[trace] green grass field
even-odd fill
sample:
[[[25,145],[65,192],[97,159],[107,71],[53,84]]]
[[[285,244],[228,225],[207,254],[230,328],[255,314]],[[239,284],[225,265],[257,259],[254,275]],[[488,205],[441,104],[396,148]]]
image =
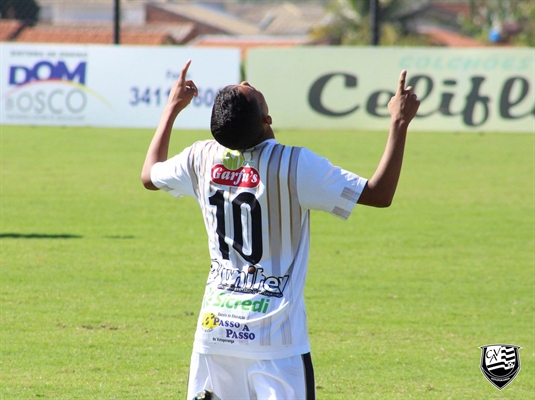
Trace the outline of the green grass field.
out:
[[[412,133],[408,140],[403,173],[393,206],[387,210],[358,207],[346,223],[320,212],[313,213],[311,258],[306,293],[318,399],[531,399],[535,389],[534,135],[507,134]],[[0,290],[1,316],[0,399],[185,399],[189,357],[198,312],[210,263],[200,212],[194,199],[175,199],[168,194],[145,191],[138,177],[153,131],[107,129],[0,126],[1,149],[1,282]],[[282,143],[306,146],[339,165],[369,178],[382,153],[387,133],[367,132],[308,132],[287,131],[275,133]],[[504,343],[520,346],[521,371],[512,383],[500,392],[485,379],[479,368],[482,345]],[[198,139],[208,138],[209,132],[174,132],[171,154]]]

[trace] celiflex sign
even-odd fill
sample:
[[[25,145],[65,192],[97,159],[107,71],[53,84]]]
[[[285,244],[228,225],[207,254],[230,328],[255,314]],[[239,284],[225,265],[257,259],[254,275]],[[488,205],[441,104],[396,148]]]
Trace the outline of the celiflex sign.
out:
[[[491,98],[495,98],[496,111],[500,117],[506,120],[515,120],[535,116],[535,104],[528,104],[533,107],[526,111],[517,112],[516,109],[527,106],[529,92],[533,91],[528,80],[521,76],[508,77],[501,87],[499,93],[484,93],[483,88],[486,80],[486,76],[467,76],[470,87],[469,91],[463,96],[461,104],[456,108],[452,105],[457,102],[455,88],[458,84],[457,79],[446,79],[437,84],[431,75],[416,75],[409,79],[406,85],[414,88],[422,104],[428,104],[433,93],[440,91],[439,95],[435,97],[434,107],[428,111],[420,112],[415,118],[427,118],[437,114],[447,117],[460,117],[467,128],[479,127],[484,125],[488,120],[491,114],[490,106]],[[310,107],[318,113],[330,117],[342,117],[356,112],[364,105],[365,112],[375,117],[388,117],[387,104],[394,93],[387,90],[378,90],[371,93],[363,104],[356,104],[346,109],[338,110],[332,110],[322,100],[322,95],[328,84],[333,78],[340,77],[344,79],[346,88],[358,89],[358,76],[345,73],[329,73],[321,76],[313,82],[308,93],[308,100]]]
[[[535,52],[531,49],[468,49],[332,47],[287,49],[255,49],[248,53],[248,81],[262,91],[270,106],[270,113],[278,128],[387,130],[389,114],[387,105],[397,86],[397,81],[401,70],[408,70],[406,85],[413,87],[421,102],[417,115],[411,126],[411,130],[432,131],[520,132],[535,133]]]

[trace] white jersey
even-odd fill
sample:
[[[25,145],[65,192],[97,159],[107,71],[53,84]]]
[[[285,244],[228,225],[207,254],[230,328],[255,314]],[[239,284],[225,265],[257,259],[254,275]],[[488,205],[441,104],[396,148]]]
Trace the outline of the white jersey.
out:
[[[327,160],[304,148],[284,146],[272,138],[245,152],[232,151],[212,140],[197,142],[169,160],[154,165],[151,172],[152,182],[159,188],[177,197],[185,195],[195,197],[200,204],[208,236],[209,250],[212,261],[195,336],[194,351],[207,354],[216,354],[255,359],[278,359],[310,352],[303,293],[308,263],[310,240],[310,209],[323,210],[345,220],[349,217],[366,183],[366,179],[334,166]]]

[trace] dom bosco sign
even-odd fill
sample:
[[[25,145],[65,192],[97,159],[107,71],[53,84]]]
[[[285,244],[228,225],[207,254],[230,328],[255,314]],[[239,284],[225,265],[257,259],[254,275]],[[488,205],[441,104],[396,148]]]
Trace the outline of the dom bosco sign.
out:
[[[87,97],[85,92],[86,62],[80,62],[70,70],[65,61],[54,63],[43,59],[32,66],[16,65],[9,67],[9,85],[16,88],[8,98],[6,108],[22,114],[32,112],[45,116],[47,112],[57,115],[66,114],[79,114],[85,109],[87,102]],[[62,87],[41,86],[38,90],[31,86],[32,83],[44,83],[47,82],[58,82],[71,83]]]

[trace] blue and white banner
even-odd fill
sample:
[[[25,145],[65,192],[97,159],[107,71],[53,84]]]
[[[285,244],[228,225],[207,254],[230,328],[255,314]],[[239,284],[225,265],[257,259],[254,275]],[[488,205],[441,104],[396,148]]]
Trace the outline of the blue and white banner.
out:
[[[182,67],[188,59],[192,59],[187,78],[194,80],[199,90],[199,95],[177,120],[175,127],[193,129],[209,129],[211,109],[216,91],[229,84],[240,83],[240,54],[238,49],[202,49],[172,46],[160,47],[79,45],[43,45],[0,43],[0,124],[23,125],[52,125],[155,128],[168,98],[168,94]]]

